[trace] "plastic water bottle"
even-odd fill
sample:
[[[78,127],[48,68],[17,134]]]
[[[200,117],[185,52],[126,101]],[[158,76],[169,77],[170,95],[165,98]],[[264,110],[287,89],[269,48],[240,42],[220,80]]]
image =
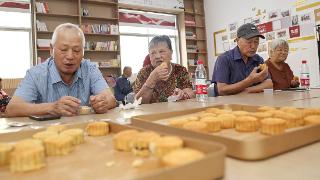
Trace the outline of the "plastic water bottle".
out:
[[[302,60],[302,63],[300,71],[300,79],[301,87],[306,89],[310,89],[310,77],[309,68],[307,64],[307,61],[306,60]]]
[[[208,99],[207,87],[206,78],[206,71],[203,65],[203,61],[199,59],[197,63],[197,67],[195,71],[195,81],[196,89],[196,98],[198,102],[206,102]]]

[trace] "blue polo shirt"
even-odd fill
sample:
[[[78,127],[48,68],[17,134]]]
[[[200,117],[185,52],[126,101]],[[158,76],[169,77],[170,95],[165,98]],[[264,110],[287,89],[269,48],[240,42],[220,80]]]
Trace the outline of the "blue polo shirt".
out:
[[[252,57],[249,58],[247,64],[244,63],[244,61],[241,56],[240,51],[238,46],[235,47],[235,48],[228,51],[219,56],[216,61],[212,78],[212,82],[214,83],[218,83],[234,84],[243,80],[247,77],[248,77],[254,68],[255,67],[259,66],[259,64],[263,64],[264,62],[263,58],[258,55],[257,54]]]
[[[95,95],[108,88],[107,84],[98,68],[88,60],[82,60],[79,69],[75,72],[72,84],[70,85],[63,82],[61,77],[58,71],[53,58],[49,58],[45,62],[33,67],[27,71],[25,77],[15,92],[13,96],[19,96],[25,101],[31,103],[47,103],[54,102],[64,96],[72,96],[77,98],[81,100],[81,105],[89,105],[89,99],[90,95]]]

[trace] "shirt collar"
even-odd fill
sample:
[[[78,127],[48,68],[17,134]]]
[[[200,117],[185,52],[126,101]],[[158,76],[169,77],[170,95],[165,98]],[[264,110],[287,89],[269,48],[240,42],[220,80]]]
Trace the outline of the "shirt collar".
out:
[[[243,60],[241,55],[240,50],[238,46],[236,46],[233,51],[233,60]],[[256,57],[259,55],[255,54],[253,57],[249,57],[249,60],[258,61],[259,63],[259,59]]]
[[[61,77],[59,73],[55,64],[54,58],[51,57],[50,61],[52,61],[49,66],[49,68],[51,79],[51,83],[54,84],[59,82],[63,82]],[[74,80],[73,81],[74,84],[79,78],[82,79],[81,66],[80,64],[80,68],[76,71]]]

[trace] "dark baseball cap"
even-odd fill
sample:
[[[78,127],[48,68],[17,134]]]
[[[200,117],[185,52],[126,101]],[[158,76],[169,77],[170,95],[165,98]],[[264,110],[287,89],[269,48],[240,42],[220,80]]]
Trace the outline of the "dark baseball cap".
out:
[[[258,36],[259,37],[263,39],[264,39],[266,38],[262,35],[260,33],[255,25],[250,23],[245,23],[247,24],[244,24],[238,28],[237,33],[237,37],[239,38],[241,37],[246,39],[250,39],[250,38]]]

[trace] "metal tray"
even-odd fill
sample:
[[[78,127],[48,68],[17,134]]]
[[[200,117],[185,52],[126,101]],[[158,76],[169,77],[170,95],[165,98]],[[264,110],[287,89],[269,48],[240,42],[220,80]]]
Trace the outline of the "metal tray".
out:
[[[304,126],[295,128],[287,129],[286,132],[280,135],[270,136],[264,135],[259,132],[243,133],[238,132],[233,129],[225,129],[219,132],[210,134],[191,131],[189,130],[172,127],[165,124],[164,121],[167,121],[171,118],[175,118],[179,116],[185,116],[205,110],[207,108],[213,107],[220,108],[227,108],[235,110],[242,110],[254,112],[260,106],[255,106],[235,104],[228,104],[224,105],[217,105],[204,108],[200,108],[188,110],[148,115],[144,115],[132,117],[132,125],[143,128],[147,128],[151,130],[157,130],[161,129],[162,132],[205,140],[222,143],[227,146],[227,155],[236,158],[243,160],[260,160],[268,158],[288,151],[320,140],[320,125],[310,126]]]
[[[182,137],[185,143],[185,146],[200,150],[206,154],[205,158],[187,164],[182,166],[171,168],[161,166],[158,160],[154,157],[142,158],[143,162],[142,166],[137,168],[132,166],[133,161],[140,158],[135,156],[130,152],[121,152],[114,150],[112,143],[112,138],[113,134],[125,129],[135,129],[144,130],[142,129],[120,125],[110,122],[111,134],[101,137],[91,137],[85,136],[85,143],[77,146],[73,152],[65,156],[47,157],[47,166],[44,168],[24,173],[11,173],[8,166],[0,167],[0,179],[78,179],[76,180],[86,179],[160,179],[216,179],[224,176],[225,148],[223,145],[207,141],[203,141],[191,138]],[[12,142],[26,138],[30,138],[35,133],[44,129],[28,130],[16,133],[9,133],[1,134],[0,138],[0,142]],[[87,123],[68,125],[68,128],[85,128]],[[109,167],[105,164],[109,162],[114,162],[114,165]],[[186,172],[193,172],[191,173],[184,173]]]

